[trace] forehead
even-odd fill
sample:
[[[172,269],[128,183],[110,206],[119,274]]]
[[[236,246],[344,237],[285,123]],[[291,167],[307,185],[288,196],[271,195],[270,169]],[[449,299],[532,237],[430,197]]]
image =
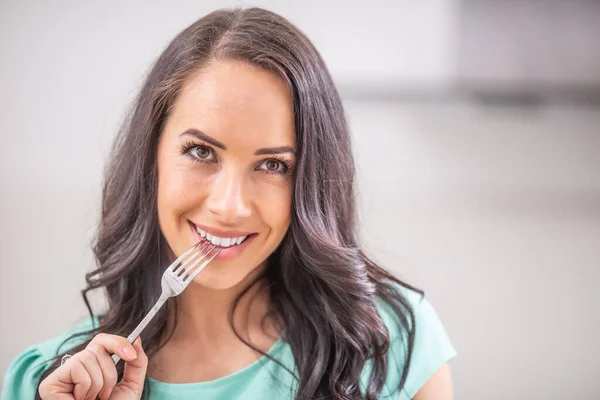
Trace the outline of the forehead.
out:
[[[189,128],[197,128],[214,137],[219,138],[226,142],[232,140],[240,140],[281,145],[295,145],[295,135],[293,105],[289,89],[285,81],[275,74],[260,68],[238,61],[222,61],[211,63],[193,75],[185,82],[169,117],[168,127],[181,132]]]

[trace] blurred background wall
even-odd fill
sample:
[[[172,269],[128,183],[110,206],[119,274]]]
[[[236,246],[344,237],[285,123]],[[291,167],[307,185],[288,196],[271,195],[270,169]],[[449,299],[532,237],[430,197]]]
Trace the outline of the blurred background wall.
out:
[[[259,5],[279,13],[298,25],[314,42],[328,64],[342,94],[353,135],[358,170],[362,232],[367,252],[395,273],[424,290],[439,313],[460,354],[452,364],[457,399],[600,399],[600,296],[597,288],[600,276],[600,1],[372,0],[368,2],[322,1],[287,2],[274,0],[250,3],[212,0],[155,2],[139,1],[4,1],[0,2],[0,280],[0,376],[13,358],[27,347],[58,334],[87,316],[79,291],[84,287],[84,273],[94,268],[90,246],[99,213],[102,170],[113,136],[151,63],[175,34],[204,14],[222,6]]]

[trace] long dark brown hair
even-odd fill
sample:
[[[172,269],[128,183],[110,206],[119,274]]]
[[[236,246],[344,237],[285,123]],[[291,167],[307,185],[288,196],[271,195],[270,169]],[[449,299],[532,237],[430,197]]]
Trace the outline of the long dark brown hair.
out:
[[[327,398],[336,400],[365,398],[371,400],[379,397],[387,375],[387,358],[390,342],[389,333],[376,307],[376,298],[381,298],[393,308],[406,338],[406,357],[398,390],[403,388],[410,363],[414,338],[414,313],[407,300],[397,288],[401,285],[414,290],[377,265],[362,252],[357,242],[355,206],[355,170],[349,134],[340,97],[322,58],[306,36],[280,15],[258,8],[216,11],[198,20],[175,37],[153,65],[128,117],[116,139],[105,175],[102,197],[102,212],[94,248],[98,268],[86,275],[88,286],[82,293],[89,311],[93,315],[87,299],[89,290],[105,289],[109,306],[99,325],[82,335],[89,335],[82,344],[70,349],[70,353],[83,350],[93,335],[103,332],[127,336],[159,297],[162,270],[174,257],[159,228],[157,213],[157,143],[164,124],[185,80],[209,61],[240,60],[275,73],[287,82],[293,101],[298,149],[290,228],[276,251],[269,257],[268,265],[260,279],[269,283],[271,315],[282,329],[282,339],[290,345],[297,367],[297,399]],[[141,336],[149,358],[164,346],[174,329],[167,331],[176,301],[172,298]],[[368,359],[373,365],[367,386],[362,394],[359,378]],[[62,350],[39,381],[58,368]],[[123,372],[123,362],[118,367],[119,377]],[[236,305],[232,305],[230,320]]]

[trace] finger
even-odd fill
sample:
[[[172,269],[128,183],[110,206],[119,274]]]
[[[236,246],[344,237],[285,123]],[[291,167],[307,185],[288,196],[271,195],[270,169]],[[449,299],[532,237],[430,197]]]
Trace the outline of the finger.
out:
[[[104,384],[99,393],[98,397],[103,400],[109,399],[114,386],[117,384],[118,376],[117,370],[111,357],[105,349],[98,345],[93,345],[88,347],[95,355],[103,376],[103,380]]]
[[[73,399],[74,385],[71,381],[69,371],[65,368],[58,368],[44,379],[40,384],[38,392],[41,399],[55,399],[57,400],[62,399],[64,400]],[[63,374],[63,379],[58,375]]]
[[[84,400],[91,385],[91,378],[81,361],[78,359],[77,354],[67,361],[67,363],[59,367],[56,371],[58,380],[65,385],[73,385],[72,393],[74,400]]]
[[[91,384],[87,392],[85,399],[95,400],[98,394],[102,389],[104,385],[104,381],[102,372],[95,354],[87,348],[77,356],[83,365],[91,379]]]
[[[141,337],[138,337],[133,344],[138,356],[136,359],[126,362],[124,372],[123,378],[119,384],[119,386],[124,386],[140,397],[143,390],[148,363],[148,359],[143,349],[141,341]]]
[[[92,345],[99,345],[104,348],[107,352],[112,354],[116,354],[124,360],[129,361],[135,359],[137,356],[133,346],[130,344],[126,338],[121,336],[103,333],[99,333],[101,334],[96,335],[88,345],[88,347]]]

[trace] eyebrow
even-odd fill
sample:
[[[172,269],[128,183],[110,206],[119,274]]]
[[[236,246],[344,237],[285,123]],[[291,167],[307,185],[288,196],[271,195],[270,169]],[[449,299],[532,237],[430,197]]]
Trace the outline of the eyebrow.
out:
[[[189,136],[193,136],[197,138],[224,150],[227,150],[226,146],[220,142],[204,133],[196,129],[192,128],[190,128],[183,132],[180,136],[181,137],[188,135]]]
[[[227,147],[222,143],[199,130],[194,128],[190,128],[183,132],[179,137],[186,136],[193,136],[214,146],[227,151]],[[280,147],[266,148],[262,148],[255,151],[255,155],[269,155],[285,153],[290,153],[294,155],[297,153],[294,148],[290,146],[278,146]]]

